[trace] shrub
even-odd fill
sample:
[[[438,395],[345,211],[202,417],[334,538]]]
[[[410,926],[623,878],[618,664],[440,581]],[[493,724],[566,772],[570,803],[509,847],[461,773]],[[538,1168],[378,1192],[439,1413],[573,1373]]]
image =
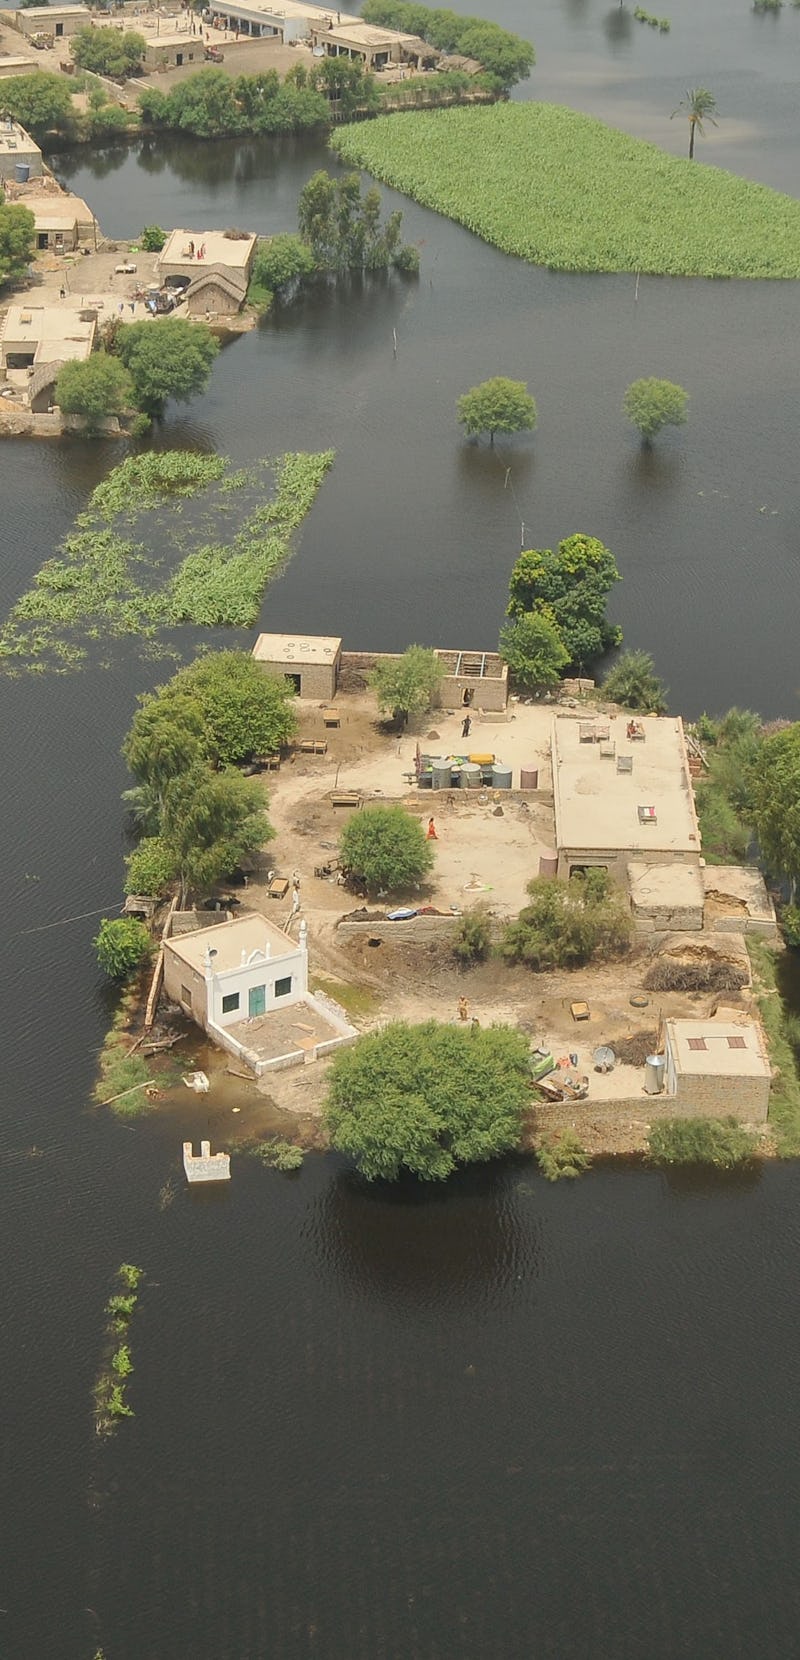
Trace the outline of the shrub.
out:
[[[453,941],[453,952],[459,962],[465,965],[471,965],[484,960],[489,956],[492,948],[492,927],[489,912],[485,906],[478,904],[465,912],[459,921]]]
[[[150,225],[143,228],[139,240],[143,249],[148,252],[161,252],[167,240],[167,233],[162,227],[155,225]]]
[[[392,657],[379,661],[369,677],[369,683],[375,692],[379,709],[384,713],[393,714],[400,713],[406,717],[418,715],[430,708],[444,674],[444,667],[434,650],[411,644],[399,658]]]
[[[536,1154],[537,1160],[542,1173],[548,1181],[554,1182],[563,1179],[575,1179],[591,1167],[591,1157],[584,1150],[575,1132],[567,1129],[544,1139]]]
[[[126,894],[134,894],[159,899],[167,890],[177,874],[174,855],[160,836],[150,836],[142,839],[138,846],[126,859],[126,874],[124,886]]]
[[[391,892],[418,885],[431,870],[434,860],[432,844],[427,840],[420,821],[402,807],[369,807],[353,814],[344,828],[340,841],[340,858],[343,869],[371,893],[381,890]]]
[[[610,701],[633,710],[663,714],[666,710],[667,689],[655,673],[653,657],[642,650],[623,652],[602,683],[601,690],[603,696]]]
[[[710,1163],[721,1169],[731,1169],[748,1161],[753,1157],[757,1144],[757,1137],[747,1130],[733,1117],[718,1119],[709,1117],[691,1118],[676,1117],[661,1120],[651,1126],[648,1137],[649,1154],[654,1163],[668,1165],[681,1164]]]
[[[252,268],[252,281],[261,288],[277,294],[292,281],[310,274],[314,269],[314,259],[309,247],[298,235],[285,233],[274,236],[258,245]]]
[[[98,963],[106,974],[115,979],[125,979],[140,966],[149,954],[152,946],[151,936],[143,923],[131,918],[121,917],[116,919],[103,919],[94,942]]]
[[[282,1172],[290,1172],[300,1168],[304,1160],[303,1149],[290,1142],[276,1138],[256,1143],[252,1148],[252,1153],[262,1161],[267,1167],[276,1169]]]
[[[593,959],[608,960],[621,956],[629,949],[633,922],[623,899],[603,870],[591,870],[584,875],[574,874],[568,884],[539,877],[527,884],[530,902],[506,928],[500,952],[508,962],[521,963],[535,970],[579,966]]]
[[[119,1269],[117,1276],[121,1283],[131,1290],[135,1290],[139,1284],[143,1274],[143,1270],[137,1266],[129,1263],[122,1263]]]
[[[112,1354],[111,1365],[113,1371],[118,1377],[123,1378],[130,1375],[133,1370],[130,1354],[130,1349],[128,1345],[123,1344]]]

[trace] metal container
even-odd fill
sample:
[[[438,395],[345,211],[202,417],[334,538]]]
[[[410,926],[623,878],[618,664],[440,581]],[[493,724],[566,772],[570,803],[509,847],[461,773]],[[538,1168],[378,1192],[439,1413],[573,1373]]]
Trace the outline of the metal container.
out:
[[[522,768],[520,774],[520,788],[523,790],[530,790],[534,791],[538,789],[538,783],[539,775],[538,768]]]
[[[451,786],[451,767],[449,757],[445,760],[437,758],[432,760],[431,771],[431,787],[435,790],[448,790]]]
[[[493,766],[491,765],[481,767],[481,775],[482,785],[491,787],[493,775]]]
[[[556,853],[547,852],[540,855],[539,864],[539,877],[555,878],[557,875],[558,861],[558,857]]]
[[[432,774],[430,770],[420,772],[418,779],[418,786],[421,788],[426,788],[430,789],[432,786]]]
[[[28,183],[30,175],[30,166],[28,162],[19,162],[15,163],[14,174],[15,182],[20,183]]]
[[[459,781],[461,789],[477,789],[481,787],[482,781],[481,768],[477,764],[471,763],[465,763],[460,769],[460,774]]]
[[[496,789],[505,789],[510,790],[512,786],[512,769],[495,761],[492,771],[492,786]]]
[[[645,1092],[651,1095],[657,1095],[663,1091],[664,1085],[665,1057],[661,1055],[651,1055],[646,1058],[644,1086]]]

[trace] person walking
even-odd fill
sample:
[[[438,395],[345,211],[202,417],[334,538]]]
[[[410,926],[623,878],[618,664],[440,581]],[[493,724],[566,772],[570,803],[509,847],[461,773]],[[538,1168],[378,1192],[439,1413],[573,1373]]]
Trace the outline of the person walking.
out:
[[[463,720],[461,732],[462,738],[466,738],[469,737],[471,728],[471,718],[468,713]]]
[[[434,818],[430,817],[428,824],[426,835],[426,839],[433,840],[438,840],[438,836],[435,824]]]
[[[462,995],[458,1001],[458,1014],[460,1022],[466,1023],[469,1017],[469,1008],[467,998]]]

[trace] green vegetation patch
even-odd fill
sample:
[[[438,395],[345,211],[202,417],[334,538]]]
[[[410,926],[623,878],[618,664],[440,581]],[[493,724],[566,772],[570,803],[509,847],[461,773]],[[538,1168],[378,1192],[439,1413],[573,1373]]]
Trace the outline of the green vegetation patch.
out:
[[[384,182],[457,221],[506,252],[555,269],[758,278],[800,278],[800,202],[722,170],[675,157],[589,117],[554,104],[511,103],[389,116],[338,130],[330,141],[346,162],[366,168]]]
[[[707,1163],[721,1169],[731,1169],[752,1159],[757,1148],[757,1137],[732,1116],[721,1119],[707,1117],[687,1118],[676,1117],[661,1120],[653,1124],[648,1135],[649,1156],[653,1162],[663,1165],[686,1165]]]
[[[0,670],[65,669],[83,661],[90,641],[123,636],[153,637],[159,629],[180,625],[247,627],[256,621],[265,587],[291,556],[293,536],[311,506],[334,456],[332,451],[315,454],[292,453],[254,469],[232,471],[227,460],[178,450],[132,457],[113,470],[96,489],[56,557],[45,562],[0,628]],[[189,498],[200,498],[203,518],[192,527],[180,518]],[[272,467],[272,494],[264,501],[264,470]],[[236,509],[241,518],[232,535],[229,515]]]
[[[769,1121],[779,1155],[787,1157],[800,1155],[800,1075],[798,1071],[798,1053],[800,1042],[796,1019],[785,1008],[778,984],[775,953],[762,941],[748,935],[746,942],[751,961],[757,1003],[766,1035],[770,1060],[774,1069],[770,1092]]]
[[[129,1342],[119,1342],[120,1336],[126,1336],[138,1301],[137,1288],[143,1276],[143,1270],[133,1264],[123,1263],[117,1272],[116,1283],[127,1289],[112,1293],[106,1304],[105,1350],[103,1363],[94,1387],[95,1423],[97,1434],[103,1436],[111,1435],[120,1419],[135,1416],[126,1398],[126,1381],[134,1370]]]

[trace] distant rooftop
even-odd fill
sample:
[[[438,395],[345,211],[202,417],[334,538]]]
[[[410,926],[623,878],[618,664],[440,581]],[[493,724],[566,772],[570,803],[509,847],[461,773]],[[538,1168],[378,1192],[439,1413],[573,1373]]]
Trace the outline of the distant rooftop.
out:
[[[15,121],[6,121],[0,120],[0,153],[20,152],[20,160],[27,154],[41,154],[38,146],[23,127]],[[0,109],[2,106],[2,88],[0,88]]]
[[[649,852],[653,850],[700,854],[700,839],[681,719],[649,717],[633,719],[623,715],[593,720],[554,716],[551,741],[554,785],[556,846],[565,850]],[[637,738],[628,735],[632,724],[642,734]]]
[[[325,24],[331,19],[336,26],[338,17],[339,23],[351,23],[361,21],[355,15],[312,4],[306,4],[301,0],[281,0],[277,5],[269,0],[242,0],[241,9],[265,14],[277,18],[305,19],[312,25],[319,23]],[[226,12],[232,8],[232,0],[227,0],[222,9]]]
[[[340,39],[351,45],[360,45],[374,49],[399,43],[418,44],[418,38],[404,32],[367,24],[358,19],[342,20],[339,24],[333,19],[333,27],[328,30],[328,18],[315,27],[315,32],[323,34],[328,33],[332,41]]]
[[[199,231],[175,229],[170,234],[164,247],[159,256],[159,267],[183,266],[186,272],[199,275],[203,269],[213,264],[238,268],[247,269],[256,238],[252,232],[239,239],[227,237],[220,231]],[[197,255],[201,248],[205,250],[202,259],[198,259]],[[189,251],[190,243],[194,244],[194,254]]]
[[[90,355],[96,331],[96,316],[83,320],[76,310],[57,306],[38,306],[27,304],[12,304],[8,309],[0,331],[0,337],[5,342],[13,342],[13,350],[28,346],[34,349],[37,363],[58,359],[86,358]]]
[[[210,947],[216,954],[213,958],[214,973],[224,973],[240,967],[244,956],[245,962],[256,950],[266,957],[274,959],[297,952],[297,944],[277,926],[259,913],[252,912],[237,917],[230,921],[171,938],[166,944],[183,961],[202,975],[205,971],[206,952]]]
[[[677,1072],[693,1075],[771,1076],[771,1066],[767,1055],[763,1031],[760,1023],[743,1016],[735,1020],[667,1020],[664,1025]]]
[[[341,637],[310,636],[262,633],[258,636],[251,655],[259,662],[294,663],[303,666],[332,663],[341,648]]]
[[[48,5],[25,8],[24,17],[26,21],[46,22],[55,18],[63,18],[69,16],[79,16],[85,18],[88,25],[92,20],[91,13],[87,6],[80,4],[68,4],[64,5]]]

